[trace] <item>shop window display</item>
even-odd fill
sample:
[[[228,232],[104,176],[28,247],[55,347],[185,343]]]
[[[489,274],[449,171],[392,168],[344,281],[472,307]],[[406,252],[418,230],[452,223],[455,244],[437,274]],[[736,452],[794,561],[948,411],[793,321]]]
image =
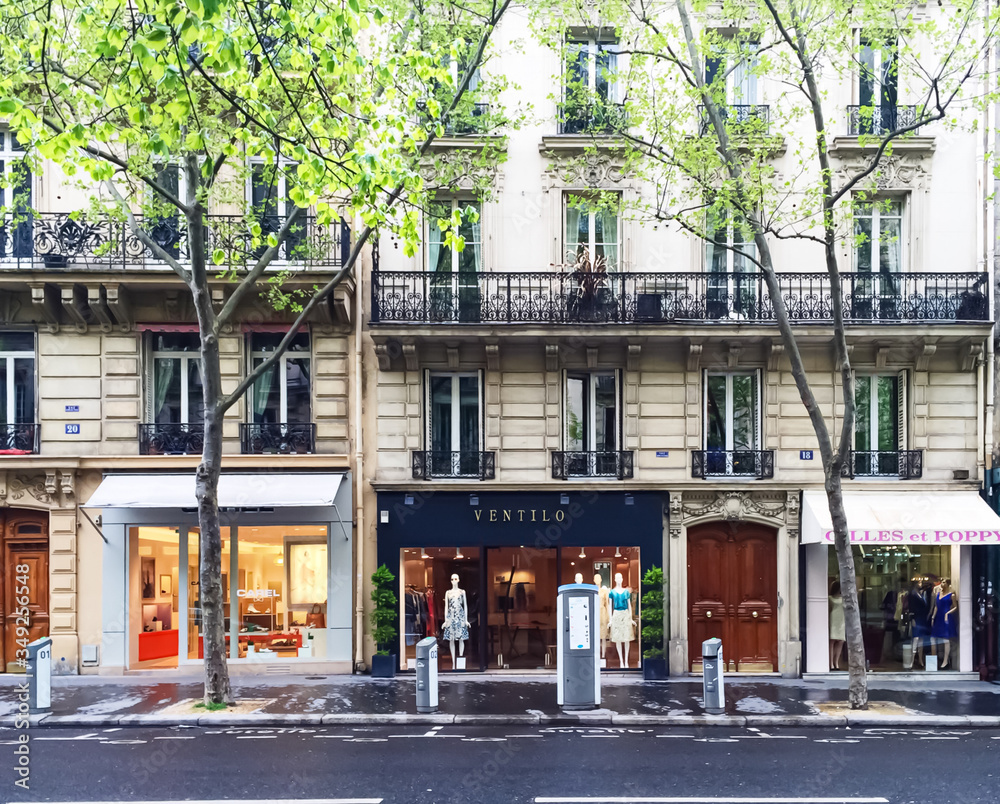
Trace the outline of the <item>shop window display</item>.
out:
[[[959,632],[957,579],[952,574],[952,551],[950,547],[934,546],[885,546],[853,545],[862,628],[866,657],[873,671],[916,671],[936,669],[951,670],[957,666]],[[831,546],[829,554],[831,669],[847,669],[843,607],[835,550]]]

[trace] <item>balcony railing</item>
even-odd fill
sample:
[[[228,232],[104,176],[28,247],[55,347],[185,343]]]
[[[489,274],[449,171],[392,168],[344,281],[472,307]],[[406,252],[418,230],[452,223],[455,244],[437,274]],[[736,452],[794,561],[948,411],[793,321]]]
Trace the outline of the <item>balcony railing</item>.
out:
[[[241,454],[309,454],[315,452],[315,423],[242,423],[240,429]]]
[[[202,453],[204,438],[204,426],[200,423],[154,423],[139,425],[139,454],[144,455],[197,454]]]
[[[573,102],[560,104],[558,108],[558,134],[610,134],[627,128],[627,114],[623,104],[602,100],[593,100],[585,102]]]
[[[450,119],[445,128],[446,134],[453,136],[466,136],[484,134],[491,104],[478,102],[472,104],[467,115],[463,115],[460,119]]]
[[[922,450],[901,450],[899,451],[852,451],[847,464],[843,467],[842,476],[847,477],[896,477],[902,480],[919,479],[922,475]]]
[[[372,277],[372,323],[630,324],[635,323],[669,324],[695,322],[751,322],[769,324],[776,320],[770,296],[761,273],[610,273],[595,283],[592,274],[582,278],[570,270],[559,272],[474,272],[440,273],[421,271],[375,271]],[[987,274],[978,272],[951,273],[942,272],[878,274],[841,273],[844,318],[853,323],[884,323],[990,321]],[[792,323],[832,322],[833,302],[827,273],[778,273],[777,281]]]
[[[911,126],[918,121],[917,107],[912,105],[902,106],[848,106],[848,132],[849,136],[870,135],[883,136],[894,131]]]
[[[485,480],[495,479],[495,453],[491,451],[413,451],[412,456],[412,478],[419,480],[427,480],[441,478],[459,478]]]
[[[739,134],[749,134],[766,135],[769,130],[769,105],[747,105],[727,105],[718,107],[730,131]],[[699,106],[699,132],[702,137],[710,132],[712,127],[704,106]]]
[[[632,451],[557,451],[552,453],[552,478],[564,480],[574,477],[583,477],[631,479],[634,472]]]
[[[706,450],[692,452],[692,478],[729,477],[750,477],[760,479],[772,478],[774,473],[774,454],[772,450]]]
[[[38,443],[37,438],[40,427],[35,423],[18,423],[14,424],[0,424],[0,455],[19,455],[36,453],[38,449]]]
[[[153,251],[136,238],[126,222],[106,218],[94,220],[77,213],[32,213],[26,216],[0,218],[0,265],[12,263],[20,268],[44,267],[51,268],[137,269],[166,266]],[[285,217],[268,215],[251,218],[244,216],[208,215],[206,234],[206,254],[210,257],[217,250],[224,252],[226,265],[243,266],[256,260],[265,251],[267,235],[278,233],[285,221]],[[313,268],[336,268],[343,265],[350,253],[350,232],[345,222],[320,225],[313,216],[303,216],[298,224],[292,227],[279,249],[277,260]],[[149,219],[137,214],[137,219],[154,242],[172,257],[183,263],[190,260],[187,228],[183,217]],[[259,225],[261,232],[255,239],[252,230]]]

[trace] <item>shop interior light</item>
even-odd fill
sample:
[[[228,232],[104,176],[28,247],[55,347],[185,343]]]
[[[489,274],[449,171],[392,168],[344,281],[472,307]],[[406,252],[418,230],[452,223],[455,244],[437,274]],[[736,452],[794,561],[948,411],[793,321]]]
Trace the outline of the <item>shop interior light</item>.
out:
[[[458,559],[463,559],[465,555],[463,555],[460,547],[459,547],[457,548],[456,549],[456,554],[455,558]]]
[[[560,504],[565,505],[569,504],[569,495],[566,493],[560,493]]]
[[[625,494],[624,501],[625,505],[630,506],[634,506],[634,498],[632,494]]]
[[[412,494],[405,494],[404,497],[404,504],[410,506],[414,505],[414,499]]]
[[[283,556],[280,555],[276,557],[275,562],[276,565],[283,565],[284,561],[283,560]]]
[[[469,501],[471,506],[479,506],[479,498],[477,494],[470,494]]]
[[[615,557],[617,558],[621,558],[622,554],[620,550],[620,547],[616,547]]]
[[[585,551],[583,547],[581,547],[581,550],[579,556],[580,559],[585,559],[586,555]]]
[[[427,553],[426,548],[421,548],[421,556],[420,554],[421,559],[429,559],[430,555]]]

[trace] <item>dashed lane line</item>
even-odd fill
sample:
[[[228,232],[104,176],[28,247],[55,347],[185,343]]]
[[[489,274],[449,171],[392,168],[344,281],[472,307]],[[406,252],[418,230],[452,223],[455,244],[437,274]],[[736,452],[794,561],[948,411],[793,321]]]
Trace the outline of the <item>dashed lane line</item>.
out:
[[[853,797],[716,797],[693,796],[695,797],[535,797],[534,804],[890,804],[888,799],[880,797],[861,798]]]

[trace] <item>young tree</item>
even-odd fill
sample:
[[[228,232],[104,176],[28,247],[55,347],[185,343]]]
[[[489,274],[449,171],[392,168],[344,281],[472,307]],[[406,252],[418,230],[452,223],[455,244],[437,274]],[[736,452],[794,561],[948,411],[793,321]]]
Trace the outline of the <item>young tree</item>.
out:
[[[681,0],[608,0],[599,7],[599,24],[617,35],[620,85],[627,114],[617,127],[627,168],[654,189],[632,212],[644,220],[671,224],[733,254],[747,272],[760,272],[798,391],[819,444],[843,595],[849,660],[849,702],[854,709],[867,707],[867,680],[855,572],[841,485],[842,470],[848,467],[855,417],[855,390],[845,331],[844,295],[837,251],[845,244],[870,244],[870,236],[853,226],[854,205],[881,206],[876,194],[878,176],[898,143],[933,125],[932,132],[973,127],[993,88],[985,75],[990,49],[996,45],[997,14],[973,0],[926,7],[904,0],[802,3],[797,0],[725,0],[720,4]],[[831,433],[810,381],[775,264],[774,244],[786,240],[802,241],[824,265],[828,280],[832,339],[845,411],[837,434]],[[863,156],[859,167],[836,162],[829,123],[836,115],[832,88],[859,79],[863,97],[850,122]],[[555,44],[568,26],[594,25],[594,20],[573,1],[552,0],[558,14],[549,13],[541,24]],[[766,80],[773,93],[768,107],[757,107],[750,88]],[[912,106],[897,106],[897,87],[909,97]],[[786,157],[779,177],[776,161],[786,151]]]
[[[432,141],[472,112],[465,93],[511,0],[430,0],[416,5],[402,0],[129,0],[57,0],[43,4],[8,0],[0,24],[0,116],[18,135],[30,163],[53,163],[94,193],[87,215],[121,219],[152,258],[170,266],[192,295],[200,333],[204,410],[204,449],[196,477],[200,538],[200,584],[205,662],[204,702],[231,702],[225,642],[218,501],[223,416],[280,357],[299,329],[353,269],[374,232],[391,232],[411,251],[418,241],[421,209],[430,185],[422,176]],[[281,344],[229,393],[223,391],[218,337],[242,306],[259,297],[297,314]],[[280,254],[294,266],[310,259],[310,250],[330,248],[330,239],[304,236],[308,209],[314,209],[319,233],[338,226],[341,216],[357,224],[355,234],[338,268],[317,287],[301,280],[293,290],[294,270],[272,266]],[[208,209],[232,203],[245,210],[243,191],[253,161],[265,187],[258,206],[224,225],[212,219]],[[210,286],[226,278],[231,289],[220,309],[213,309]],[[165,244],[157,229],[166,222],[178,229],[175,241]],[[288,187],[286,214],[277,213],[279,182]]]

